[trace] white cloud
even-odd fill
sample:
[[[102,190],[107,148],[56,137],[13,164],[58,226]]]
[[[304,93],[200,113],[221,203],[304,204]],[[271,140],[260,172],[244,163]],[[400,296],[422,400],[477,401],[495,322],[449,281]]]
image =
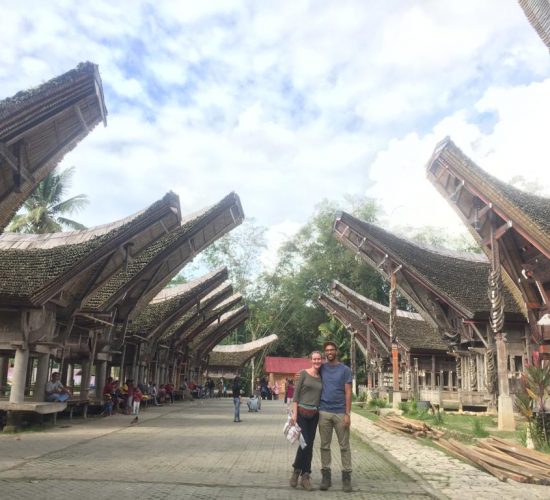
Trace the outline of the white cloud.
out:
[[[371,179],[376,183],[367,193],[381,200],[386,210],[388,223],[394,226],[413,226],[434,225],[448,228],[452,232],[464,232],[464,227],[452,210],[426,178],[425,167],[437,142],[449,135],[456,144],[482,168],[506,182],[518,174],[531,181],[539,179],[546,194],[550,196],[550,186],[544,173],[550,169],[550,162],[547,157],[546,148],[547,129],[545,125],[550,104],[550,79],[543,82],[509,88],[489,88],[484,95],[474,106],[478,112],[495,112],[496,122],[493,130],[487,133],[482,131],[477,124],[467,119],[468,111],[464,110],[437,123],[430,132],[421,136],[412,133],[400,139],[390,141],[387,148],[378,154],[371,168]]]
[[[407,218],[417,224],[455,225],[456,218],[425,178],[424,167],[437,141],[448,134],[484,168],[507,179],[517,172],[528,178],[544,177],[547,171],[544,110],[548,110],[550,61],[547,51],[514,0],[415,1],[269,2],[232,1],[187,3],[142,1],[96,2],[75,6],[72,2],[8,1],[0,37],[0,87],[4,97],[38,84],[75,66],[82,59],[99,63],[109,112],[107,128],[98,127],[63,162],[77,167],[73,192],[86,192],[93,202],[81,218],[88,225],[107,222],[141,209],[171,189],[179,193],[184,213],[212,203],[234,189],[239,193],[246,214],[269,227],[270,253],[263,261],[268,266],[282,231],[292,233],[308,219],[318,200],[368,192],[381,200],[386,213],[399,224]]]

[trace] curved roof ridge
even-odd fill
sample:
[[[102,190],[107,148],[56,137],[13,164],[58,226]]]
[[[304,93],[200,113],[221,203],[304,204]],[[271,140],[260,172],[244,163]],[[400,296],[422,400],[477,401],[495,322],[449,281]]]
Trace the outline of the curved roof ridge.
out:
[[[42,95],[54,90],[77,79],[83,75],[94,75],[100,81],[98,66],[91,62],[81,62],[74,68],[45,82],[25,90],[22,90],[11,96],[0,100],[0,119],[4,119],[13,113],[18,111],[21,106],[26,105],[30,102],[39,99]]]
[[[218,304],[213,308],[212,312],[216,312],[218,310],[222,309],[228,305],[234,302],[237,302],[243,299],[243,297],[241,293],[238,292],[233,294]]]
[[[275,334],[271,334],[267,336],[247,343],[241,344],[219,345],[214,348],[211,352],[220,353],[230,353],[245,352],[260,349],[278,339],[278,336]]]
[[[431,245],[431,244],[420,242],[404,235],[394,232],[386,230],[375,224],[365,222],[365,224],[369,224],[376,227],[380,230],[385,232],[392,236],[399,238],[410,244],[415,246],[425,251],[446,257],[448,257],[471,262],[482,262],[489,263],[489,262],[485,254],[481,253],[474,253],[451,249],[447,247]]]
[[[421,279],[424,284],[444,300],[458,307],[470,318],[477,314],[485,315],[489,312],[491,307],[487,292],[487,281],[491,266],[487,260],[459,258],[427,250],[418,244],[396,235],[377,226],[363,221],[346,213],[341,213],[334,223],[348,226],[355,235],[349,242],[347,236],[340,235],[340,240],[354,251],[358,251],[363,244],[361,240],[366,240],[380,252],[390,255],[397,264],[402,264],[408,271]],[[520,311],[519,307],[506,287],[504,293],[506,312],[515,313]],[[369,262],[371,266],[377,268],[377,263]]]
[[[158,293],[151,301],[150,304],[156,303],[171,299],[188,292],[194,288],[227,270],[227,267],[221,267],[202,276],[200,276],[188,282],[179,284],[171,287],[165,288]],[[214,290],[215,291],[209,293],[214,293],[219,287]]]
[[[385,313],[390,314],[390,308],[378,302],[368,298],[362,295],[339,282],[335,281],[338,285],[345,289],[348,293],[352,294],[358,298],[358,299],[366,304],[371,306]],[[421,321],[425,321],[423,317],[420,314],[403,310],[401,309],[397,309],[396,312],[398,316],[415,320]]]
[[[501,180],[484,170],[462,151],[450,138],[448,136],[437,144],[427,166],[428,171],[438,165],[445,168],[458,172],[458,176],[463,178],[470,177],[470,181],[481,194],[489,198],[489,202],[512,211],[516,211],[525,217],[548,237],[550,233],[550,198],[526,192]]]
[[[141,216],[156,204],[163,201],[173,201],[177,199],[177,195],[172,192],[168,192],[162,199],[154,203],[148,207],[126,217],[113,222],[107,223],[82,230],[56,232],[52,233],[33,234],[27,233],[5,232],[0,235],[0,250],[16,249],[19,250],[48,249],[63,246],[83,243],[107,234],[133,221]]]

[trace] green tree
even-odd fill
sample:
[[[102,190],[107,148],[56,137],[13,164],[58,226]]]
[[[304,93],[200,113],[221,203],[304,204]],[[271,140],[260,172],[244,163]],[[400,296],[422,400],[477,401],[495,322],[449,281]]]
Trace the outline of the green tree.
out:
[[[80,211],[88,202],[87,195],[80,194],[65,200],[63,198],[70,185],[71,178],[76,168],[71,167],[61,171],[53,170],[39,184],[23,205],[24,212],[15,216],[7,228],[7,231],[29,233],[48,233],[61,231],[66,228],[76,230],[87,229],[83,225],[64,216]]]
[[[241,225],[212,244],[202,252],[196,264],[190,268],[191,273],[206,267],[212,269],[223,266],[228,268],[231,281],[235,290],[244,294],[253,294],[257,283],[256,279],[260,272],[261,260],[261,254],[267,247],[265,236],[267,229],[256,224],[255,218],[247,218]]]
[[[263,277],[266,295],[273,306],[285,306],[285,324],[280,326],[278,333],[280,339],[273,349],[274,354],[289,356],[303,356],[322,345],[321,331],[326,332],[330,322],[329,316],[316,302],[318,295],[323,292],[328,293],[333,280],[337,279],[363,295],[383,303],[387,303],[387,296],[384,290],[384,280],[376,271],[356,259],[352,252],[348,251],[333,235],[333,224],[338,210],[344,208],[363,220],[374,222],[379,210],[375,202],[369,199],[347,198],[345,208],[333,202],[325,200],[318,205],[312,218],[295,236],[281,247],[279,263],[274,272]],[[341,353],[349,353],[349,335],[345,335]]]

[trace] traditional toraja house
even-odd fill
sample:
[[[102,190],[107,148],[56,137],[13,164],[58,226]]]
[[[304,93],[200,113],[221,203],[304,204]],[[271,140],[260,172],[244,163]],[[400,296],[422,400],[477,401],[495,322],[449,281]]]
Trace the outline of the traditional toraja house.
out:
[[[427,168],[428,178],[454,209],[490,260],[492,266],[491,281],[486,283],[486,288],[490,290],[493,303],[493,327],[503,368],[510,357],[515,355],[513,344],[515,338],[510,327],[502,322],[502,291],[511,290],[517,298],[528,321],[525,344],[524,357],[529,360],[532,346],[544,356],[550,359],[550,199],[526,193],[489,175],[468,158],[448,137],[437,146]],[[506,395],[508,390],[506,378],[499,380],[501,392]],[[501,278],[507,288],[502,289]]]
[[[121,366],[121,377],[126,377],[125,367],[134,365],[132,357],[126,357],[126,335],[129,324],[168,283],[174,276],[202,250],[242,222],[244,216],[238,196],[233,192],[215,205],[185,218],[178,227],[166,230],[166,234],[137,255],[131,254],[127,264],[85,299],[81,311],[87,315],[113,314],[108,342],[100,342],[90,349],[100,356],[107,356],[113,363]],[[102,362],[99,367],[102,373],[107,365]],[[132,355],[135,351],[132,347]]]
[[[335,280],[331,288],[331,296],[322,293],[317,301],[329,312],[340,321],[352,336],[352,344],[356,342],[365,356],[367,375],[367,385],[369,389],[376,387],[380,393],[393,386],[392,343],[397,346],[399,388],[405,398],[428,400],[438,404],[456,404],[456,392],[449,390],[456,367],[455,358],[448,354],[448,347],[434,327],[430,325],[418,314],[400,310],[396,310],[396,336],[393,343],[389,330],[390,308],[366,298]],[[352,365],[356,364],[352,350]],[[468,404],[460,398],[459,404]]]
[[[390,281],[390,305],[395,303],[395,292],[397,288],[430,325],[436,328],[439,333],[452,347],[457,356],[458,385],[473,398],[471,404],[484,404],[488,396],[497,394],[496,356],[490,322],[492,305],[487,293],[487,281],[491,271],[491,265],[484,256],[458,254],[445,250],[425,247],[394,235],[374,225],[362,221],[343,212],[335,219],[334,230],[339,240]],[[514,363],[521,364],[526,351],[524,318],[516,301],[507,289],[502,289],[502,297],[506,329],[510,334],[510,354]],[[477,355],[481,356],[486,377],[463,375],[466,369],[472,370],[479,365]],[[469,381],[469,387],[463,387],[464,381]]]
[[[265,356],[263,371],[267,375],[269,387],[273,388],[277,382],[279,387],[280,395],[285,393],[287,380],[290,379],[295,379],[296,375],[302,370],[311,367],[311,362],[306,358],[293,358],[283,357]]]
[[[275,333],[270,335],[244,344],[218,345],[210,352],[208,359],[208,364],[206,376],[216,378],[233,379],[239,373],[240,369],[258,353],[266,348],[279,338]]]
[[[138,314],[128,327],[126,342],[131,349],[126,358],[131,364],[130,377],[136,381],[169,381],[179,387],[180,383],[179,371],[181,364],[176,363],[177,359],[180,363],[182,351],[170,350],[171,362],[168,366],[158,363],[159,348],[159,341],[172,326],[193,309],[197,315],[201,309],[197,310],[204,298],[224,283],[228,276],[227,268],[221,268],[189,282],[164,289]],[[95,380],[98,387],[103,385]]]
[[[126,322],[139,313],[169,282],[176,274],[200,252],[222,236],[243,222],[244,215],[239,198],[235,193],[231,193],[216,204],[204,210],[190,215],[182,220],[180,227],[172,230],[131,261],[127,267],[118,273],[86,301],[84,308],[90,311],[117,309],[117,318],[119,322]]]
[[[6,384],[7,365],[10,356],[15,355],[14,377],[10,395],[10,404],[19,404],[23,402],[30,358],[38,357],[37,378],[34,395],[36,400],[43,401],[50,356],[59,356],[59,349],[65,347],[72,331],[90,329],[110,323],[111,318],[91,315],[81,312],[84,299],[127,263],[129,247],[139,252],[163,236],[166,230],[177,226],[180,220],[179,203],[178,197],[171,193],[142,212],[117,222],[82,231],[36,235],[5,233],[0,236],[0,323],[2,327],[0,338],[2,387]]]
[[[86,286],[74,278],[76,271],[70,270],[69,279],[74,279],[75,292],[57,291],[52,301],[63,305],[68,312],[60,308],[51,326],[55,331],[55,348],[63,347],[62,352],[51,350],[47,353],[59,359],[64,367],[80,365],[82,369],[81,399],[88,399],[87,390],[94,362],[98,385],[105,379],[107,363],[121,365],[120,375],[125,376],[124,367],[133,365],[132,357],[125,363],[126,335],[131,319],[141,311],[150,300],[148,296],[162,287],[188,262],[201,250],[242,221],[242,210],[237,196],[232,194],[213,207],[185,219],[184,224],[180,223],[179,206],[173,207],[165,199],[167,219],[158,221],[158,228],[152,230],[139,226],[151,240],[118,241],[116,245],[107,241],[103,254],[93,245],[81,272],[86,272]],[[69,261],[61,255],[58,248],[52,248],[43,258],[50,258],[49,265],[54,271],[57,265],[64,272]],[[16,369],[16,377],[19,382],[12,389],[11,398],[23,391],[28,377],[19,376]],[[114,230],[121,224],[103,226],[103,231]],[[84,235],[76,234],[75,241],[88,241]],[[171,358],[166,355],[159,358],[159,363],[167,362]],[[97,232],[90,230],[86,234],[103,235],[101,227]],[[117,300],[111,300],[110,294],[121,294]],[[17,235],[4,235],[8,240],[17,239]],[[44,387],[40,376],[35,387]],[[104,240],[91,240],[100,247]],[[46,368],[38,372],[46,374],[48,363],[42,363]],[[143,213],[150,217],[150,210]],[[7,365],[9,353],[4,359]],[[42,335],[40,341],[48,340]],[[9,261],[0,257],[5,264]],[[75,260],[81,254],[75,253]],[[81,248],[75,245],[72,250]]]
[[[189,375],[196,374],[197,379],[208,364],[208,356],[213,349],[234,330],[244,323],[249,318],[249,310],[246,305],[242,305],[227,312],[211,323],[194,338],[188,345]]]
[[[38,184],[61,160],[65,154],[71,150],[100,122],[106,123],[106,111],[98,68],[94,63],[80,63],[76,68],[35,88],[20,92],[12,97],[0,101],[0,233],[4,229],[25,200]]]
[[[550,51],[550,0],[519,0],[520,5],[532,26],[537,32],[544,43]]]

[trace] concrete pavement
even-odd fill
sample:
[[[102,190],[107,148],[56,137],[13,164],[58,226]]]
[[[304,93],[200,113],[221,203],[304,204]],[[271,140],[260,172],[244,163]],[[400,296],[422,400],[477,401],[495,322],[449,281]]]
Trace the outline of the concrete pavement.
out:
[[[281,432],[287,415],[281,401],[264,401],[260,413],[248,413],[244,403],[242,407],[242,423],[233,423],[232,399],[212,399],[142,410],[138,425],[129,424],[133,417],[122,415],[102,418],[76,419],[72,422],[59,419],[57,429],[0,436],[0,498],[19,499],[43,498],[60,500],[141,499],[297,499],[306,498],[347,499],[432,498],[537,499],[550,498],[550,487],[505,483],[440,451],[423,445],[407,437],[388,433],[357,414],[352,415],[353,494],[341,492],[339,451],[333,450],[333,488],[327,492],[318,491],[320,462],[317,438],[313,462],[313,480],[317,490],[311,493],[289,487],[288,482],[296,447],[288,444]]]
[[[339,452],[333,455],[333,487],[329,492],[294,490],[287,485],[296,448],[287,443],[282,433],[287,411],[280,401],[264,401],[260,413],[248,413],[244,404],[241,411],[242,423],[233,423],[231,399],[214,399],[149,409],[142,412],[139,424],[130,426],[131,417],[122,415],[69,422],[58,420],[58,427],[44,432],[31,432],[0,436],[0,496],[12,499],[47,498],[58,499],[124,499],[128,498],[175,499],[226,499],[373,498],[429,498],[434,496],[428,484],[403,467],[385,452],[371,448],[354,436],[352,447],[354,468],[353,479],[354,493],[346,494],[341,491]],[[317,489],[320,481],[318,445],[315,447],[313,479]]]

